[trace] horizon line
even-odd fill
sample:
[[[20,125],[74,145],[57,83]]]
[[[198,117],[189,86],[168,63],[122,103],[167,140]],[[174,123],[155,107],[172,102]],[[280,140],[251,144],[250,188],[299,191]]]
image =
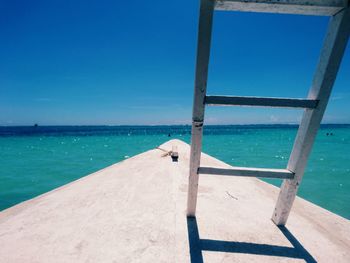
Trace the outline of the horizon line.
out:
[[[0,125],[1,128],[12,127],[131,127],[131,126],[135,127],[140,127],[144,126],[148,127],[167,126],[190,126],[193,124],[75,124],[66,124],[52,125],[48,124],[50,125],[36,125],[38,126],[32,125]],[[301,124],[297,123],[248,123],[244,124],[206,124],[203,126],[259,126],[257,125],[266,126],[273,126],[277,125],[290,126],[298,126]],[[350,123],[321,123],[321,126],[326,125],[350,125]]]

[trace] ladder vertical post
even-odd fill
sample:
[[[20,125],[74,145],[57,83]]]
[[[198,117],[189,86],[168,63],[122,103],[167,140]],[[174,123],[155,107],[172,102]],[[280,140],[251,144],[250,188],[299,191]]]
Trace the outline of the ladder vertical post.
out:
[[[200,160],[202,147],[203,123],[204,119],[206,89],[207,85],[208,68],[210,52],[210,48],[212,25],[215,0],[201,0],[200,5],[199,23],[197,48],[196,69],[195,78],[194,97],[192,121],[191,144],[190,160],[189,181],[187,207],[187,217],[195,216],[198,190],[198,182],[199,178],[198,173],[198,168],[200,164]]]
[[[288,164],[287,169],[295,173],[294,179],[287,179],[283,181],[272,219],[276,225],[285,225],[297,193],[298,188],[301,182],[310,152],[318,130],[330,96],[347,42],[350,32],[350,6],[331,17],[318,65],[314,76],[313,83],[308,96],[309,99],[315,99],[319,100],[318,106],[314,109],[306,109],[302,119]]]

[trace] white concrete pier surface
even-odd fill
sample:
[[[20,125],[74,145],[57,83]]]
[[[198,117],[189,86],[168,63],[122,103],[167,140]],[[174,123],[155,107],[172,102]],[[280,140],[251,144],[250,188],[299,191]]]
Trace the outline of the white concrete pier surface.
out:
[[[0,262],[179,262],[333,262],[350,262],[350,221],[345,219],[300,198],[296,199],[286,227],[277,227],[270,219],[278,194],[278,188],[253,178],[207,175],[200,175],[200,179],[196,219],[187,219],[186,214],[190,147],[182,141],[172,140],[159,147],[170,151],[173,145],[177,145],[179,156],[178,162],[173,162],[170,156],[165,156],[162,150],[154,149],[121,162],[40,196],[0,212]],[[229,168],[226,164],[203,153],[201,163],[206,166]]]

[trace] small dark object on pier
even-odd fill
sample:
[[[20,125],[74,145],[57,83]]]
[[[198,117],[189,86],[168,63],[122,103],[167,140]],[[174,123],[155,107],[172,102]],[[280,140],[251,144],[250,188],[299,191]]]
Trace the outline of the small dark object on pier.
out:
[[[177,146],[173,146],[172,149],[170,156],[171,156],[173,162],[178,162],[179,155],[178,153]]]

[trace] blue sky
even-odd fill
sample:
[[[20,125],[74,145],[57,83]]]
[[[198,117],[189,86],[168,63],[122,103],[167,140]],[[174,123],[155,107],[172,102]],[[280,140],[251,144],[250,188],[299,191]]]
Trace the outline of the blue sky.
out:
[[[191,120],[199,1],[178,0],[128,1],[0,1],[0,125],[90,125],[157,124],[189,124]],[[231,95],[293,97],[305,97],[309,90],[328,22],[327,17],[225,12],[215,12],[212,48],[209,70],[208,94]],[[297,123],[300,119],[302,111],[258,108],[215,107],[206,109],[206,124],[287,123]],[[350,49],[348,45],[324,120],[325,123],[350,123],[350,107],[348,102],[350,98]]]

